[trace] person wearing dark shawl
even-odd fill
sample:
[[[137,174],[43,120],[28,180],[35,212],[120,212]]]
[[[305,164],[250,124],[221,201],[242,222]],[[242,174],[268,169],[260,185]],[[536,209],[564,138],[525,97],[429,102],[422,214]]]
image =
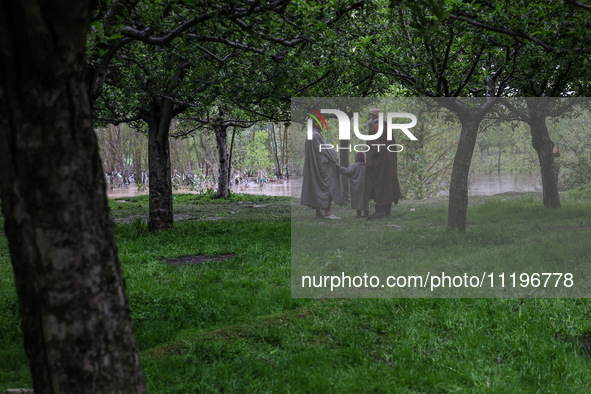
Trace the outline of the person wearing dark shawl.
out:
[[[397,169],[397,153],[388,151],[386,147],[392,144],[396,144],[393,136],[391,141],[387,140],[386,125],[384,122],[382,135],[371,144],[368,153],[367,151],[364,197],[365,203],[369,203],[369,199],[374,199],[376,206],[376,210],[374,214],[368,217],[368,219],[375,219],[390,216],[392,202],[397,204],[402,196],[399,183]],[[369,113],[368,118],[369,134],[376,134],[379,127],[378,120],[379,108],[373,108]]]
[[[364,188],[366,167],[365,166],[365,156],[363,152],[357,152],[355,156],[356,163],[346,168],[339,166],[340,173],[345,175],[349,178],[351,194],[351,205],[352,209],[356,210],[358,219],[362,217],[361,212],[363,211],[365,217],[367,217],[369,213],[369,205],[364,198]]]
[[[341,182],[337,167],[338,163],[338,157],[334,149],[326,149],[326,143],[317,124],[313,124],[313,136],[312,140],[306,139],[305,146],[305,156],[303,172],[303,179],[301,195],[301,204],[316,209],[316,218],[340,219],[331,214],[331,205],[332,201],[338,204],[342,204],[343,198],[342,199]],[[322,214],[321,209],[325,209],[325,215]],[[319,149],[323,145],[322,151]]]

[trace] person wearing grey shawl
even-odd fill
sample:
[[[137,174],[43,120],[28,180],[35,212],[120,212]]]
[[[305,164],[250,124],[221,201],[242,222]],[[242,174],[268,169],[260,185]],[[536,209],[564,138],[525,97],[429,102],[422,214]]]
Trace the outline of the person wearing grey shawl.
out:
[[[395,138],[388,140],[387,133],[382,133],[380,137],[372,144],[366,156],[366,169],[364,191],[364,199],[367,203],[371,199],[375,199],[376,209],[374,214],[368,217],[368,219],[376,219],[390,216],[392,203],[397,204],[402,197],[398,176],[397,152],[383,149],[380,151],[379,147],[391,144],[396,144]],[[378,133],[379,127],[379,108],[374,108],[369,111],[368,118],[368,124],[370,131],[370,135]],[[384,122],[383,130],[387,129]]]
[[[338,157],[336,153],[333,149],[327,149],[327,145],[323,137],[317,124],[313,124],[313,134],[312,139],[307,139],[305,145],[305,156],[303,172],[303,179],[300,204],[316,209],[316,218],[340,219],[331,213],[331,205],[332,201],[340,205],[343,202],[340,177],[337,169],[338,161]],[[321,209],[326,211],[322,214]]]
[[[351,207],[356,210],[358,219],[362,217],[361,212],[363,211],[365,217],[367,217],[369,213],[369,204],[365,201],[364,196],[365,170],[365,156],[363,152],[357,152],[355,156],[355,164],[348,167],[339,167],[340,173],[345,175],[349,178],[351,194]]]

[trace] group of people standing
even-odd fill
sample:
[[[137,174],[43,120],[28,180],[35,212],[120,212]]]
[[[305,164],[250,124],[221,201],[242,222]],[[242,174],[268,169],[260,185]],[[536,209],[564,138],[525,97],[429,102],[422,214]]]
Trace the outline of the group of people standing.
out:
[[[323,137],[319,126],[313,123],[313,138],[306,140],[304,168],[301,198],[301,204],[316,209],[316,218],[339,219],[331,211],[332,202],[339,204],[343,203],[342,187],[340,174],[346,175],[350,180],[351,206],[357,213],[357,217],[366,217],[371,220],[390,216],[392,203],[397,204],[402,197],[397,172],[397,153],[386,149],[387,145],[397,143],[393,140],[387,141],[387,133],[384,133],[370,145],[368,152],[356,152],[354,164],[348,167],[341,166],[337,154],[334,149],[326,149],[326,143]],[[369,135],[377,134],[379,126],[379,108],[372,108],[368,114]],[[369,216],[369,200],[375,200],[375,212]],[[385,123],[382,130],[386,130]]]

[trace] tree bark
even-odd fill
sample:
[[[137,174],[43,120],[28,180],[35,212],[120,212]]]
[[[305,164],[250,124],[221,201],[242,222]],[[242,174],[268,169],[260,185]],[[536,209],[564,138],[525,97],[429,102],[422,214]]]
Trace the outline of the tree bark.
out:
[[[277,142],[274,123],[270,122],[273,139],[274,145],[274,153],[276,161],[277,169],[277,173],[276,173],[279,179],[283,178],[282,177],[282,167],[279,160],[278,150],[279,148]]]
[[[482,119],[481,116],[468,112],[458,112],[461,124],[461,134],[453,165],[449,196],[448,217],[448,229],[455,229],[461,232],[465,232],[466,228],[468,201],[468,182],[469,170],[475,145],[479,125]]]
[[[543,192],[543,202],[544,206],[556,209],[560,208],[561,206],[558,188],[558,182],[557,175],[553,153],[553,144],[551,139],[545,121],[545,115],[541,114],[534,114],[530,113],[529,123],[532,140],[532,146],[536,151],[539,159]]]
[[[136,138],[134,138],[133,145],[133,166],[135,174],[136,186],[139,187],[144,183],[143,178],[143,174],[142,155],[141,148]]]
[[[502,148],[502,137],[501,128],[499,124],[498,127],[498,147],[497,166],[497,173],[500,178],[501,172],[501,168]]]
[[[227,137],[227,127],[219,124],[213,124],[214,131],[216,138],[216,142],[218,153],[219,165],[218,188],[216,198],[227,198],[229,195],[228,172],[228,160]]]
[[[145,392],[141,369],[133,335],[128,303],[108,206],[105,178],[92,125],[85,76],[85,40],[90,21],[90,1],[26,2],[0,2],[0,169],[0,186],[2,206],[18,298],[26,353],[29,359],[35,393],[98,393]]]
[[[284,133],[281,128],[281,124],[279,124],[279,133],[278,131],[280,148],[281,159],[282,179],[287,176],[285,165],[285,160],[284,137]]]
[[[232,135],[230,148],[228,164],[228,182],[230,185],[231,181],[232,159],[233,150],[234,146],[235,135],[236,131],[236,127],[233,127],[232,131]]]
[[[175,72],[170,79],[166,90],[163,95],[153,95],[148,107],[140,111],[140,116],[148,125],[148,156],[149,178],[149,207],[148,230],[154,232],[172,228],[174,223],[173,216],[173,204],[169,136],[172,119],[177,115],[183,112],[188,108],[187,104],[176,105],[171,98],[182,81],[189,65],[187,61],[181,61],[176,64]],[[173,62],[171,58],[166,58],[167,69],[172,70]]]
[[[166,122],[166,115],[161,111],[154,110],[152,118],[147,119],[148,125],[148,154],[149,176],[149,207],[148,230],[154,232],[172,228],[174,224],[170,153],[168,134],[168,129],[170,125],[170,118]]]
[[[289,157],[289,127],[284,125],[284,132],[283,145],[284,149],[283,154],[282,161],[285,168],[285,174],[289,180],[290,175],[289,168],[289,161],[288,163]]]

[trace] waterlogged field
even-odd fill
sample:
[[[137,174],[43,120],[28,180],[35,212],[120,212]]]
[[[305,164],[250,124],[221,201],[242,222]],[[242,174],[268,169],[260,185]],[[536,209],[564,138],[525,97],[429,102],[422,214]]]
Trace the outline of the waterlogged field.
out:
[[[591,391],[591,301],[587,299],[395,299],[291,298],[290,280],[291,242],[290,198],[235,195],[228,201],[217,201],[206,195],[175,195],[175,228],[158,234],[149,234],[146,229],[147,197],[126,198],[124,202],[111,201],[121,262],[125,273],[135,332],[148,390],[154,393],[217,392],[319,392],[409,391],[586,392]],[[466,235],[445,231],[446,205],[444,201],[401,202],[391,218],[372,225],[359,222],[348,207],[334,208],[341,221],[323,221],[314,225],[330,227],[349,240],[363,238],[372,227],[392,225],[390,235],[394,243],[403,240],[405,261],[410,265],[432,259],[453,261],[464,252],[484,258],[523,259],[527,256],[590,261],[591,187],[563,193],[563,208],[554,212],[541,207],[540,194],[509,194],[483,198],[471,198]],[[32,386],[22,345],[17,306],[6,238],[0,234],[0,389]],[[226,256],[222,259],[184,265],[190,256]],[[313,211],[294,206],[297,218],[313,220]],[[175,265],[168,262],[175,258],[186,258]],[[385,240],[381,239],[370,247],[377,249]]]

